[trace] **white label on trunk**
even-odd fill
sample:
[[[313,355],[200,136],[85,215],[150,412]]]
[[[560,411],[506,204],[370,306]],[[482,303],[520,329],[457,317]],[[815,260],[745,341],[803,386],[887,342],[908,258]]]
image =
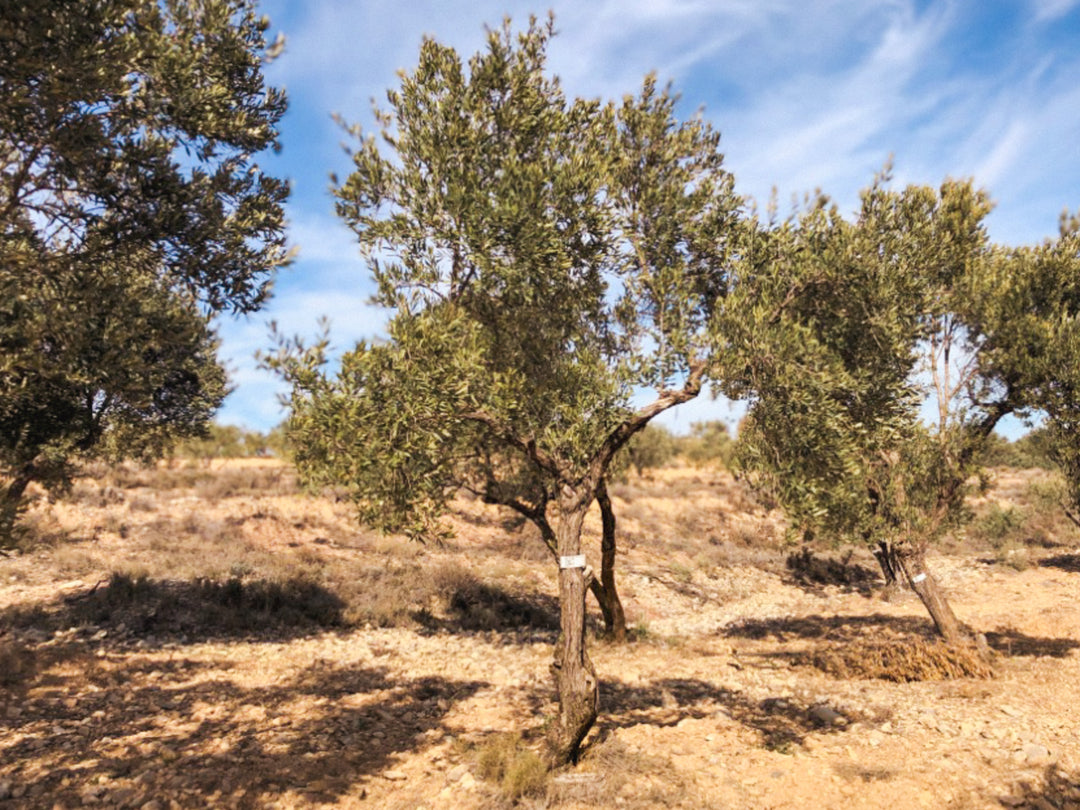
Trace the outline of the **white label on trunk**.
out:
[[[927,579],[927,575],[923,572],[912,577],[912,582],[916,584],[920,583]]]
[[[559,557],[560,569],[586,568],[586,560],[585,555],[581,555],[563,556]]]

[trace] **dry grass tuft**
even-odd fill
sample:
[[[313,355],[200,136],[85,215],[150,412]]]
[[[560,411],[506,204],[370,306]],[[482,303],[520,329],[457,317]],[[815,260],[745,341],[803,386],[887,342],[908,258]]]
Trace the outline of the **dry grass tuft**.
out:
[[[693,807],[702,810],[712,810],[720,806],[690,778],[673,768],[668,758],[637,750],[614,735],[590,746],[585,752],[578,769],[554,776],[548,784],[547,807],[600,808],[620,807],[629,810],[644,810],[657,807]]]
[[[341,580],[338,592],[346,603],[345,620],[348,625],[370,625],[376,627],[406,626],[412,624],[417,610],[432,598],[433,591],[430,577],[419,564],[412,561],[404,562],[388,560],[385,567],[362,567],[354,571],[351,581]]]
[[[994,671],[983,654],[973,648],[947,645],[940,642],[926,642],[918,640],[880,642],[859,639],[818,649],[799,656],[796,660],[819,670],[837,679],[876,679],[897,682],[950,680],[960,678],[993,678]]]
[[[481,580],[471,572],[458,565],[450,564],[434,570],[429,576],[433,593],[445,617],[441,622],[430,616],[426,617],[428,622],[462,631],[503,631],[523,629],[550,631],[559,629],[558,602],[552,597],[537,593],[523,593]]]
[[[477,747],[475,754],[479,774],[484,779],[497,785],[504,797],[511,803],[528,796],[539,796],[545,793],[549,777],[549,770],[543,758],[525,744],[520,733],[498,733],[490,736]]]

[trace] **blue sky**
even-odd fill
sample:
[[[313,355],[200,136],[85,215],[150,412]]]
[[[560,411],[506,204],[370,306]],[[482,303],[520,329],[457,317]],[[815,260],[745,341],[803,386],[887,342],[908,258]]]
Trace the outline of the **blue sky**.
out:
[[[333,344],[342,350],[381,332],[386,315],[366,305],[371,283],[348,230],[334,215],[328,175],[348,175],[350,164],[340,144],[347,138],[330,116],[336,112],[368,129],[371,103],[397,84],[396,71],[414,67],[423,35],[454,46],[465,58],[483,46],[485,25],[497,26],[507,14],[522,26],[530,15],[555,11],[558,34],[549,51],[551,70],[560,76],[567,94],[612,99],[637,90],[649,70],[674,83],[687,117],[700,107],[722,134],[722,146],[739,191],[764,203],[774,186],[783,204],[819,187],[851,212],[859,192],[892,155],[896,183],[938,183],[947,176],[975,179],[998,203],[988,222],[992,239],[1009,244],[1033,243],[1056,234],[1060,211],[1080,208],[1080,0],[987,0],[958,2],[834,0],[557,0],[540,6],[514,0],[264,0],[261,8],[288,40],[284,54],[267,69],[269,81],[287,88],[291,105],[282,127],[282,151],[261,163],[291,181],[290,235],[299,257],[277,280],[275,298],[265,310],[244,320],[222,319],[218,327],[234,387],[218,420],[266,431],[284,417],[276,398],[282,386],[268,373],[257,369],[253,354],[269,345],[267,323],[275,319],[285,333],[313,336],[321,315],[331,318]],[[667,426],[681,432],[696,420],[738,418],[731,406],[702,397],[667,414]]]

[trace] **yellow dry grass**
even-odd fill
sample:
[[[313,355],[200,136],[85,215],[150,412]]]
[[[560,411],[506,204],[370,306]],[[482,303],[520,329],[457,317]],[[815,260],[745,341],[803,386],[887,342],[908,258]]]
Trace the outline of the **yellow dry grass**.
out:
[[[962,619],[983,632],[1001,656],[998,678],[981,681],[926,640],[928,620],[910,594],[888,604],[837,577],[802,583],[786,568],[782,517],[759,504],[722,470],[679,468],[613,485],[620,545],[619,584],[637,642],[621,647],[591,636],[591,653],[601,679],[601,718],[578,769],[542,775],[530,755],[554,708],[548,666],[558,623],[553,562],[534,531],[497,508],[462,498],[449,518],[456,535],[442,547],[378,536],[356,526],[347,503],[297,492],[291,470],[269,459],[94,471],[64,500],[37,499],[28,516],[39,543],[0,565],[0,805],[21,808],[90,806],[133,807],[369,807],[444,810],[509,807],[607,808],[714,807],[896,807],[898,795],[914,806],[985,807],[1078,801],[1080,710],[1071,696],[1080,671],[1080,556],[1065,533],[1031,550],[1034,565],[1023,571],[1000,565],[984,549],[966,547],[931,560]],[[1029,510],[1032,477],[1000,475],[1000,496]],[[598,558],[599,518],[587,522],[585,552],[594,567]],[[1053,774],[1031,764],[1040,745],[1049,753]],[[851,721],[824,727],[821,705]],[[952,681],[885,679],[901,670],[920,679],[943,674]],[[598,611],[589,603],[590,628],[599,629]],[[865,553],[851,562],[873,566]]]

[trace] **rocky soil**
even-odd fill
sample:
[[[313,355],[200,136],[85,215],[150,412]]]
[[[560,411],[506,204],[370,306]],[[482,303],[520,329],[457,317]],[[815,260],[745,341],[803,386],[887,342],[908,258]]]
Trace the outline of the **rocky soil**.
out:
[[[0,561],[0,808],[337,807],[419,808],[548,807],[571,808],[1079,808],[1080,799],[1080,554],[1074,534],[1042,539],[1025,566],[961,543],[930,558],[961,619],[984,634],[995,652],[994,677],[911,681],[831,676],[816,662],[853,651],[933,649],[929,620],[911,593],[882,601],[869,554],[849,558],[838,577],[798,578],[783,564],[778,517],[750,500],[725,472],[683,469],[615,488],[621,546],[619,582],[635,640],[622,646],[596,638],[590,651],[601,679],[601,716],[577,768],[548,776],[518,797],[484,767],[485,746],[505,732],[523,732],[522,749],[536,744],[554,707],[548,671],[556,617],[553,566],[530,533],[490,507],[462,501],[454,518],[456,537],[442,547],[369,537],[352,526],[345,505],[261,485],[259,476],[237,489],[145,480],[83,482],[73,502],[35,505],[36,548]],[[350,608],[389,576],[392,571],[415,598],[401,611]],[[1025,491],[1013,475],[999,489]]]

